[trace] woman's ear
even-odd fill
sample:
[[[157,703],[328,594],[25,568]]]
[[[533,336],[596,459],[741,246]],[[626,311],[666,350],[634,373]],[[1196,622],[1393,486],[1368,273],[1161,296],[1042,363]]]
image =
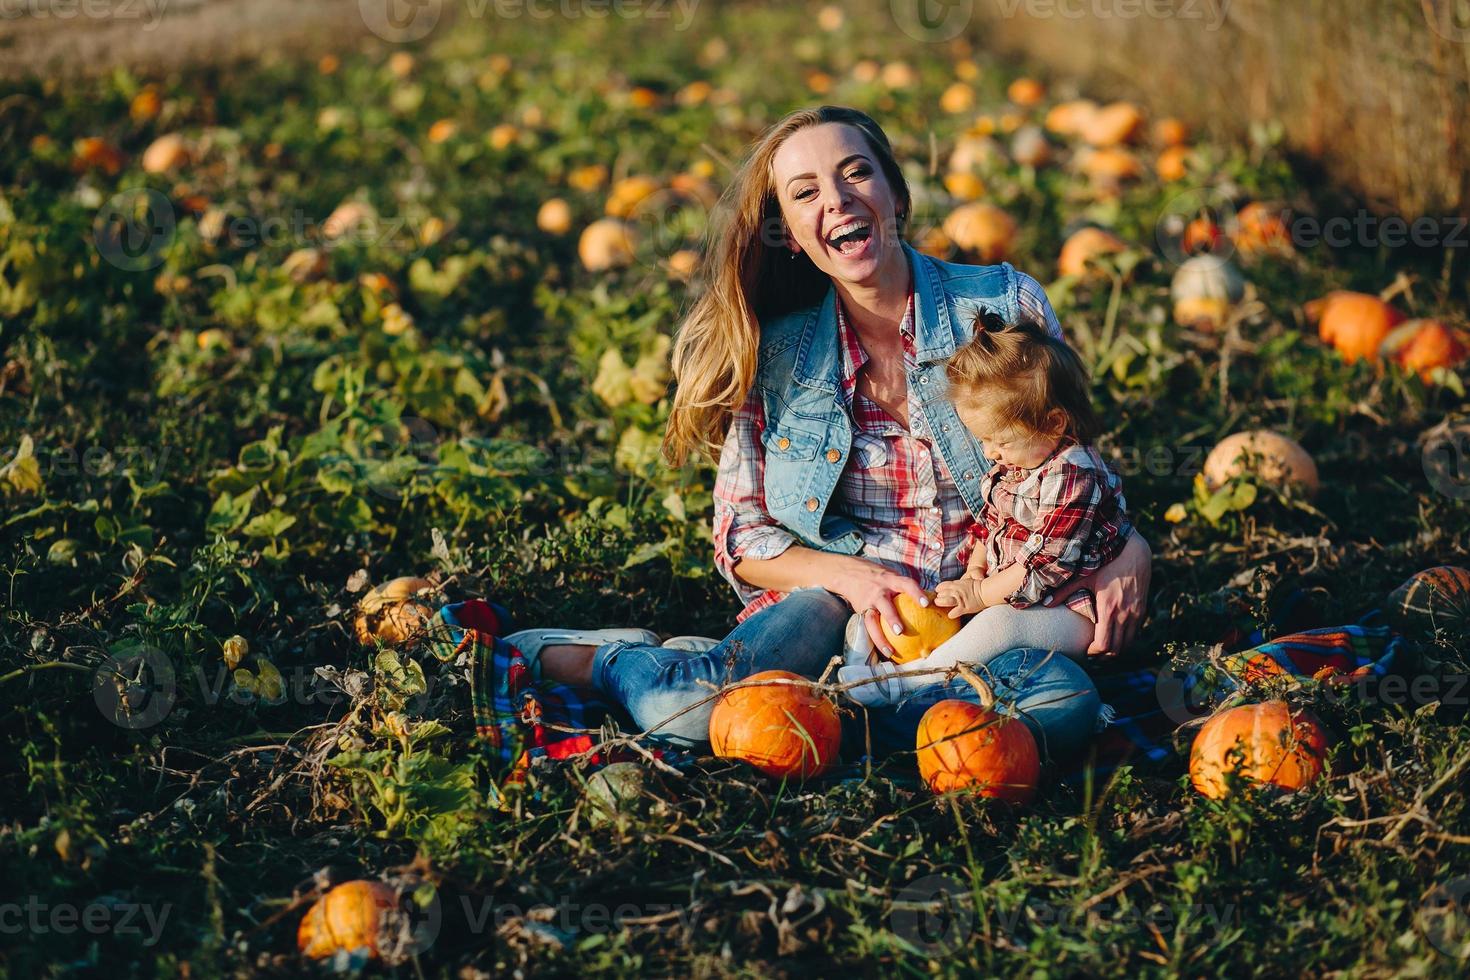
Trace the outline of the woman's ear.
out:
[[[1046,435],[1051,438],[1060,438],[1068,429],[1068,417],[1061,409],[1053,408],[1048,414],[1047,418],[1048,424]]]

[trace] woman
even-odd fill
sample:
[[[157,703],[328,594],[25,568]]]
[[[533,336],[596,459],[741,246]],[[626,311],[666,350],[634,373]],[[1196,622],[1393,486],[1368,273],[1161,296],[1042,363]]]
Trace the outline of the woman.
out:
[[[893,598],[901,591],[926,604],[925,590],[964,571],[956,556],[980,506],[976,488],[989,464],[945,397],[944,361],[969,337],[977,311],[987,307],[1009,321],[1028,315],[1060,337],[1059,323],[1038,283],[1007,265],[974,267],[940,262],[911,250],[900,237],[910,209],[910,191],[880,127],[858,110],[826,106],[792,113],[758,140],[727,191],[711,237],[704,278],[710,285],[681,326],[673,355],[677,388],[663,449],[676,466],[696,452],[719,453],[714,529],[716,564],[746,604],[736,629],[722,641],[687,638],[662,645],[645,630],[531,630],[508,637],[551,680],[594,687],[623,705],[640,725],[674,741],[696,743],[706,740],[711,692],[757,671],[780,668],[815,678],[841,653],[851,617],[854,636],[891,653],[884,629],[902,632]],[[1053,758],[1076,752],[1091,738],[1099,711],[1096,689],[1080,666],[1041,651],[1017,649],[988,664],[997,695],[1016,704]],[[1090,655],[1113,654],[1131,639],[1141,618],[1151,565],[1148,547],[1136,533],[1118,559],[1077,584],[1096,593],[1099,622]],[[868,732],[875,750],[912,749],[918,718],[941,697],[975,697],[964,682],[935,683],[898,708],[869,711]]]

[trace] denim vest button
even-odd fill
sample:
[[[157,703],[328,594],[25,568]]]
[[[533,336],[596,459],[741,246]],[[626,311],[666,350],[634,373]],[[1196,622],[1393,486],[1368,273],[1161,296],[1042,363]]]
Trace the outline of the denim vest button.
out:
[[[964,471],[963,478],[967,480],[972,480],[974,479],[972,471]]]
[[[921,384],[929,384],[929,378],[926,374],[925,376],[921,376],[920,381]]]
[[[829,449],[827,453],[827,460],[832,463],[838,462],[841,458],[841,453],[835,449]]]
[[[777,441],[777,447],[784,451],[790,447],[790,440],[786,437],[780,437]]]
[[[807,499],[805,507],[809,511],[815,511],[819,505],[818,499],[814,497]]]

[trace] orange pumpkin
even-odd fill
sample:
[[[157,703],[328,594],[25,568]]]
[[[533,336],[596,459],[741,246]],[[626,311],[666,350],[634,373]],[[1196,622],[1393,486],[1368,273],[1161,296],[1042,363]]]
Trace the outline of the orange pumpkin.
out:
[[[570,231],[573,221],[573,212],[568,202],[560,198],[551,198],[543,202],[537,213],[536,222],[539,229],[549,234],[556,235],[563,235]]]
[[[1313,459],[1300,444],[1289,438],[1268,430],[1252,430],[1233,434],[1222,440],[1208,455],[1203,465],[1202,474],[1209,488],[1216,489],[1243,473],[1249,472],[1263,482],[1275,485],[1296,484],[1310,497],[1320,489],[1318,470]]]
[[[164,174],[187,165],[190,160],[190,153],[186,142],[180,134],[170,133],[159,137],[148,146],[142,157],[142,167],[145,172],[151,174]]]
[[[1400,312],[1376,296],[1348,291],[1335,291],[1320,299],[1306,304],[1305,311],[1309,320],[1318,323],[1319,338],[1331,345],[1350,363],[1376,357],[1382,344],[1392,329],[1405,319]]]
[[[585,268],[593,272],[602,272],[631,265],[636,257],[637,231],[635,226],[614,218],[604,218],[591,223],[581,234],[578,244],[578,254]]]
[[[1169,117],[1158,121],[1154,127],[1154,137],[1156,142],[1165,147],[1174,147],[1181,146],[1187,142],[1190,134],[1188,125],[1177,118]]]
[[[919,722],[916,740],[917,761],[922,778],[935,794],[963,788],[971,788],[980,795],[1025,804],[1034,798],[1040,775],[1040,757],[1033,734],[1022,720],[996,712],[992,689],[966,667],[960,671],[976,689],[981,703],[957,699],[942,700],[927,710]]]
[[[943,230],[947,238],[962,250],[972,255],[984,263],[993,263],[1005,260],[1010,254],[1017,232],[1016,222],[1008,213],[993,205],[979,202],[962,205],[949,214],[943,222]]]
[[[984,182],[977,176],[968,172],[947,173],[943,178],[943,183],[947,191],[956,198],[967,201],[977,200],[986,194],[986,188]]]
[[[975,92],[972,87],[962,82],[954,82],[940,96],[940,106],[946,113],[957,114],[968,112],[973,109],[975,102]]]
[[[389,644],[402,643],[420,630],[434,615],[433,604],[421,600],[434,592],[434,585],[426,579],[410,576],[393,579],[371,590],[359,601],[354,626],[355,635],[361,645],[372,646],[377,639]]]
[[[1143,124],[1143,115],[1137,106],[1127,102],[1115,102],[1097,110],[1086,117],[1081,126],[1080,133],[1084,141],[1095,147],[1113,147],[1131,141]]]
[[[605,205],[605,211],[608,216],[618,218],[626,218],[631,216],[638,204],[655,193],[661,188],[659,182],[648,176],[631,176],[615,182],[612,187]]]
[[[1189,222],[1182,235],[1181,246],[1185,253],[1191,255],[1204,252],[1214,253],[1220,251],[1226,240],[1221,228],[1208,216],[1202,215]]]
[[[1248,256],[1264,253],[1289,254],[1294,250],[1289,232],[1281,214],[1269,208],[1262,202],[1252,202],[1241,209],[1236,218],[1236,230],[1234,241],[1241,253]]]
[[[1046,92],[1045,87],[1039,82],[1033,79],[1023,77],[1012,82],[1007,90],[1007,95],[1010,101],[1017,106],[1028,107],[1037,105],[1045,98]]]
[[[299,925],[297,939],[299,951],[310,959],[324,959],[341,951],[350,952],[365,950],[370,958],[379,957],[384,915],[397,907],[397,897],[393,889],[378,881],[356,880],[337,885],[314,903]]]
[[[1470,570],[1456,566],[1438,566],[1415,573],[1391,593],[1386,604],[1386,618],[1396,629],[1409,634],[1429,634],[1439,630],[1455,631],[1463,635],[1470,632]]]
[[[74,145],[73,169],[79,172],[89,169],[99,169],[110,175],[116,175],[122,168],[126,160],[125,154],[117,147],[101,137],[86,137],[77,140]]]
[[[1097,190],[1114,191],[1124,182],[1140,178],[1143,173],[1142,166],[1134,155],[1126,150],[1118,148],[1104,148],[1080,152],[1076,158],[1078,167],[1089,179]]]
[[[1427,383],[1439,368],[1453,368],[1462,362],[1470,352],[1470,346],[1462,332],[1455,330],[1438,320],[1419,319],[1406,322],[1391,331],[1380,346],[1380,355],[1408,371],[1414,371]]]
[[[1316,721],[1304,713],[1291,711],[1284,701],[1270,701],[1236,707],[1215,715],[1201,729],[1192,746],[1189,770],[1192,783],[1199,792],[1210,799],[1223,799],[1229,794],[1227,775],[1232,772],[1250,783],[1268,784],[1290,791],[1301,789],[1316,780],[1324,770],[1328,744],[1327,735]]]
[[[1073,234],[1064,244],[1061,251],[1058,266],[1061,275],[1082,277],[1088,274],[1090,261],[1106,254],[1115,254],[1126,250],[1128,246],[1121,238],[1106,230],[1094,227],[1085,227]]]
[[[1162,151],[1157,159],[1155,166],[1156,173],[1160,179],[1166,182],[1174,182],[1182,180],[1188,175],[1188,165],[1191,153],[1188,146],[1171,146]]]
[[[772,670],[753,674],[740,685],[723,691],[716,701],[710,718],[709,737],[715,756],[743,760],[767,776],[778,779],[795,778],[800,780],[821,775],[839,758],[841,727],[835,705],[818,691],[810,680],[788,671]]]
[[[1062,136],[1076,136],[1086,124],[1100,110],[1095,102],[1084,99],[1065,102],[1052,107],[1047,114],[1044,124],[1047,130]]]

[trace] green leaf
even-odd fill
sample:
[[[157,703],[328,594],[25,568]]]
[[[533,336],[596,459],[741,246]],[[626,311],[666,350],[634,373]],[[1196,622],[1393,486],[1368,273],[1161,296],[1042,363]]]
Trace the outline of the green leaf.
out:
[[[643,545],[633,552],[624,563],[622,567],[626,569],[645,563],[666,554],[677,543],[677,539],[670,537],[659,542]]]
[[[273,509],[250,520],[243,528],[244,533],[250,536],[276,538],[297,523],[297,518],[278,509]]]
[[[247,518],[254,499],[258,490],[253,487],[237,496],[227,492],[222,493],[216,498],[206,521],[206,530],[212,534],[230,533],[239,528]]]

